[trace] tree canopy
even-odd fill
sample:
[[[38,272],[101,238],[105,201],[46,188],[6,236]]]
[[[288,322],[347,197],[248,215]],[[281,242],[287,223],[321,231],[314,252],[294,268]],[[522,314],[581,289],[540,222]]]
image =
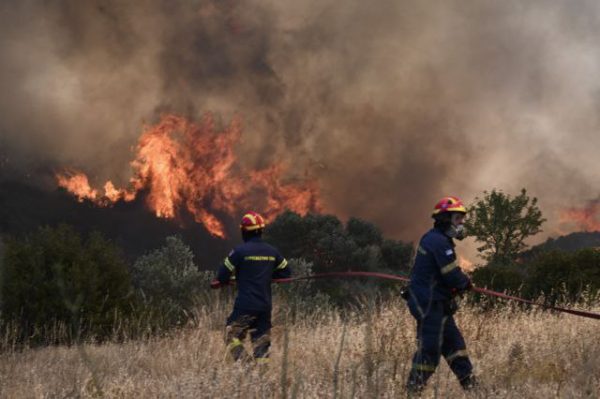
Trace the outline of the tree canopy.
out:
[[[525,239],[542,231],[540,226],[547,220],[542,217],[542,213],[537,204],[537,197],[530,198],[527,194],[526,189],[523,188],[518,196],[513,197],[498,190],[494,189],[490,192],[484,191],[484,198],[476,198],[473,204],[469,206],[468,217],[465,225],[468,235],[474,237],[475,241],[482,244],[477,248],[482,258],[493,264],[508,264],[513,262],[519,254],[526,248]]]
[[[314,272],[355,269],[368,270],[384,270],[400,272],[407,272],[413,255],[412,245],[400,241],[384,238],[380,230],[373,224],[357,218],[350,218],[345,225],[336,217],[332,215],[309,214],[302,216],[290,211],[281,214],[271,223],[267,227],[265,234],[265,239],[274,245],[288,258],[301,258],[313,263]]]

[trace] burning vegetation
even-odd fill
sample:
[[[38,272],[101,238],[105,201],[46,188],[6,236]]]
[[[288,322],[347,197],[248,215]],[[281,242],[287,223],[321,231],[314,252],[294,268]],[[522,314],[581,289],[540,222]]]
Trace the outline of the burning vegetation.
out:
[[[91,186],[88,177],[82,172],[69,168],[56,174],[57,183],[82,201],[88,200],[100,206],[109,206],[118,201],[132,201],[142,191],[147,192],[146,202],[150,209],[160,218],[176,218],[183,209],[187,210],[197,223],[202,223],[212,235],[222,238],[226,236],[223,222],[218,215],[223,214],[232,216],[246,208],[257,209],[269,218],[289,209],[301,214],[321,210],[316,180],[285,181],[286,167],[281,163],[273,164],[265,168],[246,172],[239,163],[234,150],[241,137],[241,121],[236,117],[225,129],[217,129],[213,114],[206,114],[198,123],[176,115],[164,115],[156,125],[146,127],[139,139],[135,152],[135,157],[130,164],[133,172],[128,187],[120,188],[108,180],[103,187],[103,192]]]
[[[585,206],[579,208],[577,207],[570,207],[561,211],[560,218],[561,223],[575,223],[580,230],[588,232],[600,231],[600,221],[599,217],[600,209],[600,199],[596,199],[588,202]]]

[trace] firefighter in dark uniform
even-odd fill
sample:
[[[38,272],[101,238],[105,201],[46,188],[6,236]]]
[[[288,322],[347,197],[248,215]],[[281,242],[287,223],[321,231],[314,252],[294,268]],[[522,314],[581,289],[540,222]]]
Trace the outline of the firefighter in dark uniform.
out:
[[[418,247],[414,265],[411,274],[408,292],[408,307],[417,324],[418,349],[414,355],[412,366],[406,387],[409,393],[420,393],[438,365],[442,355],[464,389],[469,389],[475,387],[475,379],[472,373],[473,368],[467,353],[464,339],[454,320],[453,315],[457,308],[454,296],[471,288],[471,281],[461,270],[457,263],[453,239],[464,239],[464,230],[463,226],[466,210],[460,199],[453,197],[446,197],[437,203],[433,211],[434,227],[423,236]]]
[[[259,364],[268,362],[270,339],[272,300],[271,289],[271,282],[273,278],[287,278],[291,276],[291,271],[286,259],[273,247],[261,240],[262,232],[265,226],[264,220],[258,213],[248,212],[243,216],[240,226],[244,243],[234,248],[225,259],[218,272],[217,279],[212,285],[228,285],[232,279],[236,279],[238,291],[233,310],[227,320],[226,335],[226,342],[230,353],[235,360],[251,360],[251,356],[244,350],[243,341],[249,332],[254,350],[254,357]]]

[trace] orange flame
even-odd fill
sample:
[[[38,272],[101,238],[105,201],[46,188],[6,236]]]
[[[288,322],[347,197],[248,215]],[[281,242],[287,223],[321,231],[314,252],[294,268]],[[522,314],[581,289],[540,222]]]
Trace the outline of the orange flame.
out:
[[[129,192],[124,189],[116,189],[111,181],[107,181],[104,186],[105,195],[106,199],[110,202],[116,202],[120,200],[131,201],[135,198],[135,192]]]
[[[262,209],[267,219],[287,209],[303,214],[320,209],[316,182],[306,178],[299,182],[283,183],[284,166],[278,163],[263,169],[244,173],[235,156],[234,147],[241,137],[241,122],[236,118],[222,132],[216,129],[212,114],[206,114],[202,120],[197,124],[175,115],[164,115],[158,124],[145,129],[138,142],[135,159],[130,163],[134,173],[129,188],[116,188],[111,181],[105,183],[103,196],[90,186],[87,176],[80,172],[69,171],[57,174],[58,185],[65,188],[81,201],[86,199],[102,206],[109,205],[119,200],[132,201],[141,190],[147,190],[147,203],[158,217],[175,218],[183,207],[194,216],[195,221],[201,223],[215,236],[225,237],[224,226],[214,212],[220,212],[232,216],[244,209]]]
[[[97,190],[91,188],[87,176],[84,174],[73,170],[69,170],[64,173],[57,176],[58,185],[65,188],[70,192],[77,197],[79,202],[83,202],[86,199],[93,201],[97,200],[98,194]]]
[[[579,229],[587,232],[600,231],[600,221],[599,217],[600,209],[600,199],[598,199],[589,201],[584,207],[579,208],[573,207],[562,210],[560,214],[560,223],[575,223]]]

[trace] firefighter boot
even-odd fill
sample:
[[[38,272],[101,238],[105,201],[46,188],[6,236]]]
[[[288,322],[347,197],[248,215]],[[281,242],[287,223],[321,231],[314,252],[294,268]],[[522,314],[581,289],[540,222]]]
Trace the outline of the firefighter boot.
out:
[[[243,345],[242,341],[246,335],[247,327],[244,323],[234,322],[227,326],[225,339],[227,346],[227,350],[231,355],[234,361],[238,361],[247,362],[252,360],[251,356],[247,353]]]
[[[415,367],[414,365],[410,372],[406,386],[407,394],[409,398],[416,397],[420,396],[428,380],[433,373],[434,367],[430,365],[431,369],[426,370],[419,366]]]
[[[471,375],[468,376],[460,380],[460,383],[464,391],[471,391],[475,389],[479,386],[478,382],[475,376],[471,374]]]
[[[233,338],[228,345],[228,350],[232,357],[235,361],[250,362],[251,358],[244,348],[243,344],[239,338]]]
[[[254,352],[254,357],[257,364],[266,365],[269,363],[270,336],[268,332],[264,334],[259,336],[254,336],[252,337]]]

